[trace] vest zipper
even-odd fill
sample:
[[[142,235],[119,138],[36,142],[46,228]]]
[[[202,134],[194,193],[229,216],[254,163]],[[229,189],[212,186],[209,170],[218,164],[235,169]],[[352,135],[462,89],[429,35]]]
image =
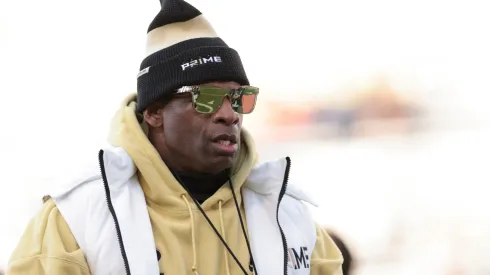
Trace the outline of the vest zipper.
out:
[[[280,193],[278,202],[276,215],[277,221],[277,223],[279,227],[282,238],[284,251],[284,274],[286,275],[288,274],[287,270],[288,254],[287,250],[288,248],[287,241],[284,233],[279,222],[279,206],[283,197],[285,194],[287,187],[291,165],[291,161],[289,157],[286,157],[287,164],[286,166],[284,178]]]
[[[110,212],[113,218],[115,225],[118,241],[121,253],[124,263],[126,275],[131,275],[128,261],[124,245],[120,228],[116,214],[111,200],[110,190],[107,179],[103,157],[104,151],[100,149],[99,154],[99,164],[103,181],[105,192],[107,204]]]

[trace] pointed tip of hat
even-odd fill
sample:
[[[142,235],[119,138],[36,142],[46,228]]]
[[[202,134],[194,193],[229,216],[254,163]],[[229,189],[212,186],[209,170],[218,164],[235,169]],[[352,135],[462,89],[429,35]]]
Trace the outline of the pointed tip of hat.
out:
[[[154,19],[151,23],[149,27],[147,33],[159,27],[174,23],[188,21],[202,14],[197,8],[196,8],[187,2],[183,0],[160,0],[161,5],[161,9]]]

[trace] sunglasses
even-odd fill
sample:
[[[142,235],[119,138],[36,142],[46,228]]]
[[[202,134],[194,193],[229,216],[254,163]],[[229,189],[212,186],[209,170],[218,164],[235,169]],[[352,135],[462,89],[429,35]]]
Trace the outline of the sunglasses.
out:
[[[231,102],[232,107],[234,111],[240,114],[250,114],[254,110],[260,88],[249,86],[243,86],[237,89],[231,89],[223,88],[207,85],[197,85],[195,86],[185,86],[177,90],[176,94],[190,93],[192,96],[192,101],[194,109],[199,113],[208,114],[217,112],[223,103],[225,98],[228,97]]]

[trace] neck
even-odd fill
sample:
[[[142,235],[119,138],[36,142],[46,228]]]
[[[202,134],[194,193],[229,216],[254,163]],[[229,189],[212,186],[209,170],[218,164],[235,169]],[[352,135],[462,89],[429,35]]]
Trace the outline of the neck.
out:
[[[219,189],[229,180],[229,170],[225,170],[220,173],[216,174],[209,174],[190,172],[182,172],[172,171],[172,173],[177,180],[183,185],[187,188],[191,196],[196,199],[200,203],[202,203],[210,197]]]

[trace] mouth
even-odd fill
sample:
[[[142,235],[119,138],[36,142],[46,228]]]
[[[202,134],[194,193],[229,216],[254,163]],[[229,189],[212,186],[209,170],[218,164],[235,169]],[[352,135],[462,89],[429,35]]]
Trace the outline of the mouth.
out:
[[[235,135],[222,134],[222,135],[217,136],[212,139],[213,144],[217,149],[220,155],[232,156],[236,153],[238,149],[237,140],[237,136]]]

